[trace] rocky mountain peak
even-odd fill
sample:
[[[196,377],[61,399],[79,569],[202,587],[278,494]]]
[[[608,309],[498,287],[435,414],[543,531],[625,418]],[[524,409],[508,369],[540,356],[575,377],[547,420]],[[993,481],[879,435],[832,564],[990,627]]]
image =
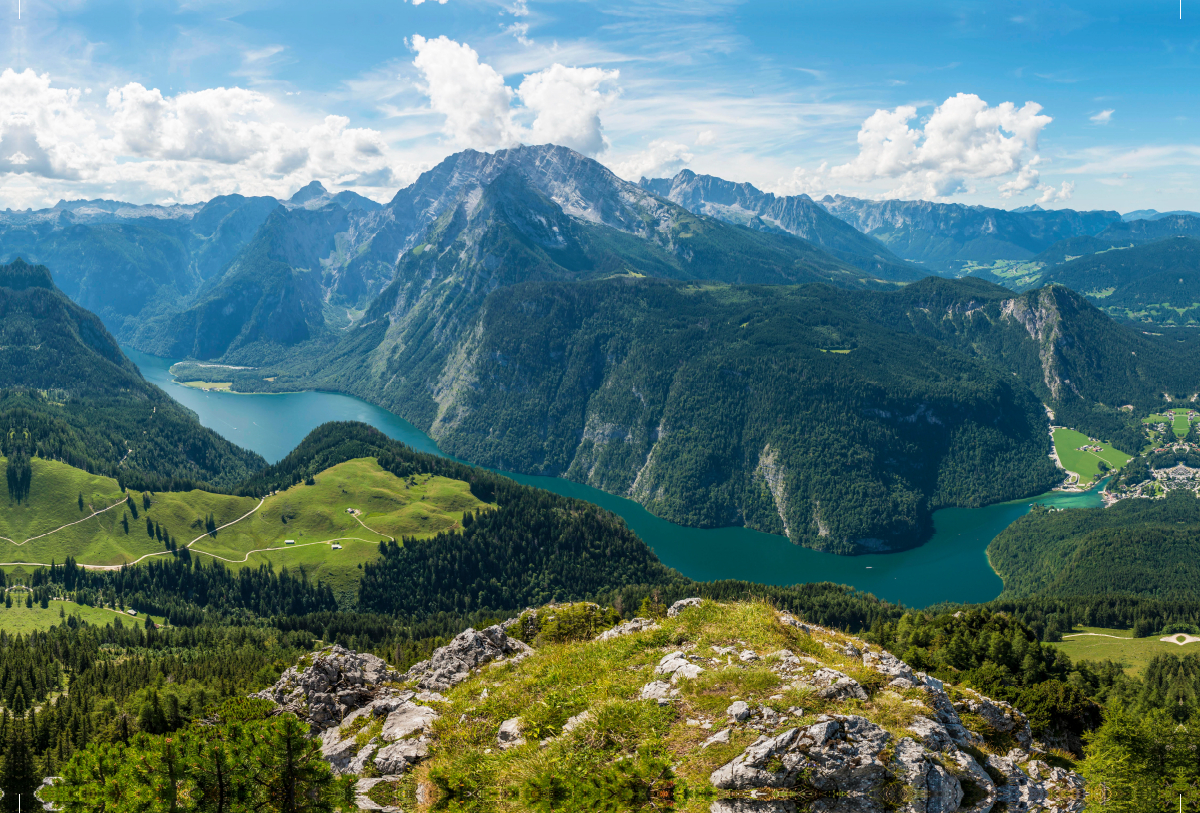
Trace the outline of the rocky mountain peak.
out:
[[[288,203],[295,205],[302,205],[317,198],[328,197],[329,193],[320,181],[314,180],[300,189],[289,199]]]

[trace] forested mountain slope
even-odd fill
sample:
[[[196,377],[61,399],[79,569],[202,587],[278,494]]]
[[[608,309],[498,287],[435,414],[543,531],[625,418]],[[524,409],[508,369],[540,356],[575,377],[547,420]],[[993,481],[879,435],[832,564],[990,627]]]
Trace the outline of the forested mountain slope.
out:
[[[47,269],[18,260],[0,268],[0,420],[5,433],[1,442],[6,456],[16,453],[54,458],[88,470],[123,477],[128,481],[154,487],[192,481],[231,486],[265,463],[257,454],[240,449],[199,424],[194,415],[144,379],[97,317],[72,302],[56,288]]]
[[[1082,293],[1103,310],[1114,317],[1161,324],[1182,325],[1200,323],[1200,239],[1193,237],[1170,237],[1157,241],[1080,257],[1045,271],[1042,275],[1043,282],[1064,285]]]
[[[1173,493],[1163,499],[1123,499],[1111,507],[1066,511],[1037,510],[1014,523],[997,537],[988,548],[989,560],[1005,582],[1005,596],[1065,597],[1101,594],[1125,594],[1177,601],[1194,601],[1200,598],[1200,571],[1196,564],[1197,541],[1200,537],[1200,501],[1187,491]]]
[[[1095,236],[1120,219],[1118,212],[1101,211],[1047,210],[1015,212],[978,206],[895,200],[873,201],[837,195],[824,197],[818,202],[832,214],[864,233],[879,240],[898,256],[941,274],[957,273],[970,263],[991,264],[998,260],[1026,261],[1061,239],[1080,236]]]
[[[1186,398],[1200,375],[1198,355],[1117,324],[1072,291],[1058,285],[1020,295],[979,280],[927,279],[892,292],[847,291],[825,286],[738,286],[678,283],[626,277],[581,281],[552,260],[549,248],[532,254],[518,227],[493,218],[478,235],[525,257],[519,265],[540,282],[502,285],[484,298],[485,281],[507,282],[469,264],[442,278],[431,275],[441,250],[428,249],[429,267],[356,331],[317,367],[265,368],[233,376],[238,389],[313,386],[350,392],[384,405],[430,432],[444,450],[474,462],[517,471],[562,476],[636,498],[660,516],[695,526],[746,524],[824,548],[846,551],[917,544],[927,532],[929,512],[941,505],[975,505],[1033,494],[1054,484],[1043,403],[1057,412],[1057,420],[1136,452],[1145,443],[1139,417],[1161,407],[1164,393]],[[417,283],[435,279],[436,305],[413,294]],[[588,243],[580,242],[573,256],[586,258]]]
[[[641,179],[640,186],[686,208],[690,211],[763,231],[784,231],[811,242],[844,261],[882,279],[897,280],[916,280],[928,273],[899,259],[881,243],[830,214],[807,195],[781,196],[763,192],[748,183],[737,183],[706,175],[697,175],[690,170],[684,170],[671,179]]]

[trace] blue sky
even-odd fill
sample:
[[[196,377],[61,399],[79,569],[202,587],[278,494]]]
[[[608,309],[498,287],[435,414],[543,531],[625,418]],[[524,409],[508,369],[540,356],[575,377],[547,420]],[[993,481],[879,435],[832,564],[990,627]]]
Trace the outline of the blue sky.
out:
[[[341,4],[272,0],[155,2],[34,0],[6,0],[13,8],[0,40],[6,58],[0,83],[0,206],[34,207],[65,197],[115,197],[142,202],[194,201],[225,192],[287,194],[312,177],[383,200],[451,151],[554,140],[591,154],[625,176],[672,173],[683,166],[776,191],[932,198],[1010,207],[1032,204],[1115,209],[1198,209],[1200,1],[1178,2],[791,2],[640,0],[619,3],[462,0]]]

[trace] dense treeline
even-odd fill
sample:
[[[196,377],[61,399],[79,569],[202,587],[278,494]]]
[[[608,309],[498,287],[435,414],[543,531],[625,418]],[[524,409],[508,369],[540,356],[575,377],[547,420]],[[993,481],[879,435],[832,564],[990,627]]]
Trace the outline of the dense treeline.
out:
[[[147,383],[94,315],[75,305],[53,286],[48,269],[18,261],[0,268],[0,399],[0,440],[6,455],[19,449],[26,455],[58,460],[94,473],[123,477],[133,488],[146,489],[188,488],[200,482],[228,488],[266,463],[256,454],[242,450],[200,425],[195,416],[157,388]]]
[[[208,620],[234,615],[265,618],[280,615],[295,615],[336,610],[337,604],[330,586],[321,582],[311,583],[302,568],[294,575],[285,567],[278,574],[266,565],[230,570],[217,559],[205,565],[199,557],[177,556],[154,559],[144,564],[127,566],[114,571],[86,570],[69,557],[63,564],[34,570],[28,583],[36,591],[43,586],[55,586],[81,604],[133,609],[166,618],[173,626],[193,626]]]
[[[4,706],[0,714],[0,755],[4,763],[3,786],[6,802],[22,790],[8,769],[19,758],[28,760],[22,771],[37,778],[56,774],[72,757],[90,746],[123,746],[139,735],[165,735],[209,714],[229,698],[238,698],[273,682],[287,665],[314,646],[314,638],[305,631],[284,632],[260,627],[206,625],[196,629],[156,629],[151,625],[125,624],[118,618],[102,627],[80,624],[74,617],[48,631],[14,636],[0,631],[0,684]]]
[[[1177,491],[1160,500],[1125,499],[1110,507],[1066,511],[1036,510],[1014,522],[989,545],[988,558],[1005,583],[1005,596],[1083,596],[1108,593],[1129,594],[1183,601],[1200,599],[1200,568],[1195,561],[1195,541],[1200,530],[1200,503],[1190,491]]]

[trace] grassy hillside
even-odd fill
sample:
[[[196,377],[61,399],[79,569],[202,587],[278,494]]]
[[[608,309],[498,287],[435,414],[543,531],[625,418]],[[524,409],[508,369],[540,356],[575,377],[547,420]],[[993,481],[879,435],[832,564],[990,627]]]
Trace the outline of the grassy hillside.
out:
[[[51,601],[45,610],[36,602],[31,609],[25,606],[26,592],[16,588],[11,591],[14,606],[6,608],[0,600],[0,629],[9,634],[27,634],[37,631],[45,631],[64,622],[72,616],[85,623],[102,626],[110,624],[119,617],[123,623],[143,624],[147,615],[141,614],[134,618],[123,612],[110,608],[91,607],[77,604],[73,601],[59,600]],[[157,625],[164,621],[161,616],[150,616]]]
[[[1085,627],[1080,627],[1063,636],[1063,640],[1053,644],[1054,648],[1064,653],[1074,661],[1086,660],[1096,662],[1112,661],[1121,664],[1126,674],[1140,676],[1154,658],[1165,655],[1172,656],[1196,655],[1200,648],[1200,644],[1193,642],[1182,644],[1170,641],[1162,641],[1158,635],[1145,638],[1133,638],[1132,630]]]
[[[0,561],[47,564],[73,558],[80,564],[111,566],[169,554],[168,544],[147,531],[147,518],[167,532],[178,548],[189,545],[193,554],[219,559],[234,569],[268,562],[277,567],[302,567],[311,577],[329,582],[338,594],[353,592],[361,565],[379,556],[379,542],[402,537],[420,538],[461,527],[463,513],[487,509],[463,481],[418,474],[403,480],[383,470],[375,459],[350,459],[316,475],[314,485],[300,484],[260,499],[198,492],[131,493],[132,509],[115,481],[51,461],[33,459],[32,487],[27,502],[6,501],[0,514]],[[218,531],[209,535],[205,522],[211,514]]]

